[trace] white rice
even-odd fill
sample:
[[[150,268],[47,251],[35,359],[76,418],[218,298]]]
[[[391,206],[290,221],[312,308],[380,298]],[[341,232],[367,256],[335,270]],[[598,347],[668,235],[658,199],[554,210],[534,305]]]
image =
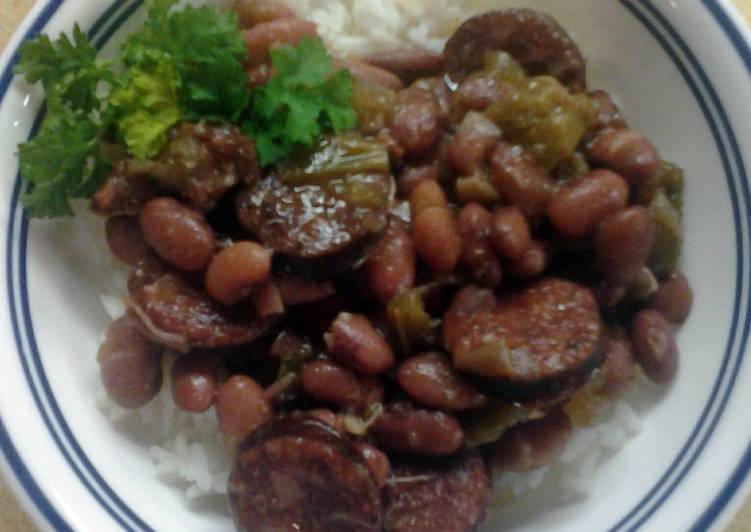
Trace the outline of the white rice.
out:
[[[311,20],[317,24],[319,34],[334,55],[341,56],[363,55],[371,52],[396,48],[421,47],[436,51],[442,50],[446,40],[461,22],[475,14],[498,8],[498,0],[286,0],[286,4],[299,16]]]
[[[422,47],[437,51],[441,50],[447,38],[460,22],[474,14],[497,7],[497,0],[288,0],[287,4],[300,16],[316,22],[320,34],[333,54],[340,56],[360,55],[379,50],[410,47]],[[138,420],[150,435],[151,445],[149,451],[158,476],[178,489],[183,489],[189,499],[226,494],[230,464],[229,454],[221,437],[213,410],[197,415],[178,411],[172,400],[169,382],[165,382],[162,392],[153,402],[137,412],[129,412],[114,405],[101,390],[99,403],[103,412],[117,425],[125,420]],[[494,479],[499,501],[491,510],[491,514],[502,507],[506,513],[511,499],[515,508],[524,508],[541,496],[549,506],[553,500],[567,501],[587,494],[592,476],[600,463],[619,449],[640,430],[639,404],[649,400],[650,394],[640,393],[620,401],[603,414],[599,423],[590,427],[576,429],[558,461],[550,466],[525,474],[505,473]],[[114,292],[101,296],[102,305],[113,320],[124,312],[125,283],[122,270],[113,274]],[[642,389],[650,384],[644,381],[636,384]],[[551,492],[557,494],[557,499],[550,499]]]

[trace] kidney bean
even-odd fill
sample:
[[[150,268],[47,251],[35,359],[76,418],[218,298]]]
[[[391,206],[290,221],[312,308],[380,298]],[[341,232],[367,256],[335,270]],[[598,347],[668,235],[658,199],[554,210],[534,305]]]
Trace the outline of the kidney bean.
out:
[[[414,400],[427,406],[441,410],[456,411],[468,410],[482,406],[485,402],[485,397],[466,382],[455,372],[447,358],[439,353],[430,352],[417,355],[403,362],[397,372],[397,380],[402,389]]]
[[[415,48],[413,49],[399,49],[376,52],[363,58],[365,62],[390,72],[397,76],[405,83],[409,83],[418,78],[426,78],[440,74],[443,64],[443,55],[424,49]]]
[[[634,316],[631,329],[631,338],[637,360],[649,378],[659,384],[668,382],[676,375],[678,367],[678,350],[673,329],[670,324],[660,312],[650,309],[643,309]]]
[[[407,403],[394,403],[386,406],[384,411],[371,427],[370,432],[384,446],[394,451],[412,453],[420,455],[443,456],[453,454],[462,446],[464,436],[460,425],[454,417],[444,412],[416,409]]]
[[[185,206],[171,198],[164,197],[151,200],[145,204],[140,213],[139,220],[144,238],[155,251],[168,263],[184,270],[195,271],[203,269],[212,257],[215,246],[214,232],[200,213]]]
[[[625,180],[615,173],[608,170],[595,170],[584,177],[576,180],[562,187],[553,197],[548,207],[548,214],[555,228],[565,236],[575,238],[588,235],[604,217],[626,207],[628,201],[629,191],[628,185]]]
[[[601,370],[604,374],[603,378],[603,382],[600,392],[607,397],[615,398],[633,378],[635,374],[635,363],[631,345],[628,339],[625,335],[618,334],[610,337],[606,349],[604,361]]]
[[[632,206],[603,218],[595,232],[594,247],[597,257],[599,269],[606,279],[616,282],[629,282],[637,275],[648,258],[653,242],[653,225],[649,212],[646,208],[639,206]]]
[[[495,468],[519,472],[525,472],[541,468],[551,463],[558,458],[562,452],[572,433],[572,425],[568,417],[558,409],[549,413],[543,418],[517,425],[504,432],[500,440],[492,446],[490,462]]]
[[[204,355],[189,355],[178,356],[172,367],[171,372],[172,394],[175,404],[184,411],[199,413],[204,412],[212,406],[215,400],[217,385],[216,381],[217,375],[217,363],[212,357]]]
[[[449,208],[432,207],[422,211],[413,219],[412,232],[413,241],[418,255],[434,270],[446,272],[454,269],[459,261],[462,251],[462,241]]]
[[[389,459],[387,455],[376,447],[364,442],[357,442],[357,448],[368,469],[373,477],[378,487],[384,486],[388,480],[391,473],[391,467]]]
[[[247,436],[257,428],[271,419],[273,415],[272,407],[264,396],[264,389],[251,378],[243,375],[236,375],[231,377],[219,386],[216,397],[215,409],[220,429],[225,435],[241,439]]]
[[[460,175],[471,176],[484,161],[489,151],[501,139],[501,130],[483,114],[474,111],[467,113],[455,133],[449,145],[449,151],[452,164]]]
[[[367,83],[374,83],[395,91],[399,91],[404,89],[404,85],[400,78],[394,74],[388,71],[363,61],[351,58],[344,59],[342,58],[335,58],[333,62],[334,69],[347,69],[354,80]]]
[[[691,311],[693,300],[693,294],[690,286],[684,274],[680,271],[676,271],[667,279],[660,284],[651,301],[650,306],[661,313],[667,320],[673,323],[680,324],[684,323]]]
[[[249,53],[245,64],[250,67],[266,63],[270,60],[269,52],[274,46],[289,45],[297,45],[304,37],[315,37],[317,30],[315,23],[295,18],[283,18],[257,24],[250,29],[243,31],[244,39]]]
[[[390,368],[394,362],[394,355],[389,345],[365,316],[346,312],[341,312],[336,318],[328,331],[324,336],[329,355],[342,363],[366,374],[378,374]]]
[[[114,216],[107,219],[105,227],[105,231],[107,243],[110,250],[114,256],[124,263],[134,268],[151,253],[149,245],[144,238],[137,218],[128,216]]]
[[[401,198],[410,198],[415,189],[424,181],[437,181],[440,175],[441,167],[439,159],[432,159],[423,163],[404,167],[400,173],[397,182],[398,191]]]
[[[266,280],[271,272],[271,251],[256,242],[242,241],[233,244],[223,249],[212,258],[205,275],[205,284],[207,292],[216,300],[226,305],[234,304],[246,296],[253,286]]]
[[[650,182],[661,168],[661,159],[656,149],[645,135],[626,129],[607,129],[598,134],[588,147],[587,154],[589,162],[594,166],[603,167],[613,170],[622,176],[631,186],[641,186]]]
[[[105,339],[97,353],[101,379],[108,396],[121,407],[129,409],[138,409],[150,402],[158,393],[162,384],[161,358],[158,346],[141,333],[136,319],[127,314],[110,324]]]
[[[418,214],[427,209],[432,207],[443,208],[448,208],[448,203],[445,194],[441,186],[437,181],[431,180],[426,180],[416,186],[409,198],[411,214],[413,221]]]
[[[414,283],[416,266],[415,251],[411,238],[401,223],[393,223],[389,230],[367,262],[364,269],[370,289],[380,301],[387,302],[400,293],[412,287]]]
[[[428,152],[435,146],[441,137],[445,128],[443,116],[439,103],[436,98],[431,92],[411,87],[404,90],[400,93],[394,112],[391,135],[409,154],[418,155]]]
[[[529,279],[538,277],[544,273],[550,261],[550,253],[547,247],[543,242],[533,240],[529,247],[522,257],[516,260],[511,260],[506,263],[506,271],[513,276],[522,279]]]
[[[555,190],[555,185],[550,175],[532,161],[529,157],[525,155],[521,147],[502,142],[495,147],[490,156],[492,182],[502,197],[518,207],[526,216],[537,216],[543,214]]]
[[[497,253],[506,258],[514,260],[518,260],[522,258],[532,245],[532,239],[528,222],[523,213],[516,207],[501,207],[494,212],[490,222],[489,235],[491,244]]]
[[[247,29],[259,24],[285,18],[293,18],[294,14],[288,8],[277,1],[273,0],[236,0],[233,4],[233,9],[238,15],[240,26],[243,29]]]
[[[502,274],[500,262],[490,245],[489,236],[491,217],[490,213],[477,203],[471,203],[462,208],[457,219],[457,229],[462,240],[462,254],[461,259],[476,281],[483,286],[492,287],[498,286],[501,282]]]
[[[317,360],[305,365],[301,373],[301,385],[304,392],[307,396],[315,400],[332,404],[342,407],[354,406],[359,405],[362,399],[361,394],[362,390],[356,374],[352,371],[327,360]]]
[[[622,115],[620,110],[614,102],[610,94],[602,90],[596,90],[588,93],[597,110],[597,129],[600,130],[608,128],[621,129],[627,128],[627,124]]]
[[[482,72],[473,75],[461,83],[455,94],[456,101],[463,108],[476,111],[483,111],[496,102],[512,95],[514,91],[513,87],[509,84],[501,81],[495,73],[487,72]]]

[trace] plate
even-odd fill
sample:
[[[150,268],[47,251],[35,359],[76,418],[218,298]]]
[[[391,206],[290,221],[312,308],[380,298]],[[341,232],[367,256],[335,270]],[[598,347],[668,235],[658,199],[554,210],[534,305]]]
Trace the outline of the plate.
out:
[[[731,518],[748,492],[751,462],[751,367],[747,362],[751,276],[751,202],[747,169],[751,156],[751,106],[747,105],[751,88],[751,39],[741,18],[727,0],[580,0],[573,2],[498,0],[498,7],[523,6],[547,10],[569,29],[589,60],[590,86],[614,92],[633,128],[653,138],[665,159],[678,162],[687,170],[684,269],[694,288],[696,305],[680,334],[681,366],[677,379],[644,414],[641,432],[596,469],[590,497],[550,506],[541,505],[524,515],[510,511],[485,527],[520,530],[671,530],[721,528]],[[17,201],[21,192],[15,150],[38,125],[42,100],[40,91],[13,77],[10,70],[19,42],[41,31],[56,34],[78,22],[109,57],[122,37],[144,14],[141,0],[89,2],[82,0],[50,0],[37,3],[0,60],[0,175],[0,225],[4,266],[0,310],[0,341],[5,348],[0,363],[4,384],[0,388],[0,463],[41,527],[46,529],[93,531],[124,530],[230,530],[231,522],[221,507],[189,503],[179,489],[159,481],[145,445],[129,431],[116,430],[97,405],[98,371],[94,355],[108,319],[98,300],[110,285],[112,261],[102,254],[102,223],[80,206],[76,219],[27,222]]]

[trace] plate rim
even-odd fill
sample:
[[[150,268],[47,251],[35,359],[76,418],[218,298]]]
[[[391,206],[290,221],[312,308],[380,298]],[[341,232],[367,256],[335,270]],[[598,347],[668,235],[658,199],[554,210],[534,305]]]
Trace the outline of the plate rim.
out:
[[[50,516],[58,515],[66,528],[54,528],[67,530],[71,529],[48,500],[23,463],[19,461],[20,469],[14,468],[12,456],[15,452],[10,434],[0,418],[0,447],[2,458],[0,465],[7,473],[9,468],[16,480],[12,486],[27,509],[32,506],[38,522],[44,517],[42,524],[51,526]],[[0,59],[0,65],[4,73],[0,81],[0,103],[3,99],[13,76],[6,78],[14,63],[18,47],[23,40],[43,29],[65,0],[38,1],[12,38]],[[702,0],[702,4],[710,13],[720,27],[721,33],[731,41],[729,45],[737,53],[751,76],[751,33],[747,26],[737,24],[741,18],[735,7],[726,0]],[[742,494],[747,494],[751,488],[749,473],[751,469],[751,443],[722,490],[703,513],[696,525],[704,524],[708,527],[717,523],[720,518],[728,518],[727,509],[736,503]],[[746,197],[748,184],[743,157],[738,151],[738,162],[740,174],[739,184],[746,188]],[[620,0],[621,4],[628,8],[629,4],[641,4],[655,9],[650,0]],[[738,367],[748,350],[744,336],[738,356]],[[116,0],[111,2],[110,9],[127,4],[129,0]],[[751,214],[751,204],[746,203],[745,215]],[[727,396],[732,395],[734,382],[729,386]],[[10,233],[7,245],[10,252],[12,241]],[[728,125],[728,132],[734,134],[733,125]],[[140,6],[142,0],[134,1],[135,8]],[[745,336],[748,336],[748,323],[745,323]],[[5,281],[11,286],[11,274]],[[5,438],[10,445],[10,450],[6,447]],[[711,429],[707,434],[708,439],[711,435]],[[681,66],[675,60],[676,68]],[[33,329],[26,333],[33,335]],[[9,220],[9,228],[14,220]],[[748,310],[743,317],[748,318]],[[36,498],[32,492],[38,492]],[[714,88],[710,81],[709,87]],[[51,509],[52,514],[46,514]],[[26,485],[30,480],[31,486]],[[41,503],[37,498],[42,497]]]

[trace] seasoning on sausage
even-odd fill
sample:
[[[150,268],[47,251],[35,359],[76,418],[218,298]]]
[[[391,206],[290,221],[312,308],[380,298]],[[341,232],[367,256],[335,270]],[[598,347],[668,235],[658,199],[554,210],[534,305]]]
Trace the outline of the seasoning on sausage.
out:
[[[458,295],[444,317],[444,344],[452,355],[454,367],[486,378],[498,392],[511,397],[552,394],[569,386],[571,382],[581,381],[600,360],[604,335],[602,323],[594,297],[589,289],[569,281],[547,277],[515,293],[501,297],[493,309],[470,313],[466,312],[466,293]]]

